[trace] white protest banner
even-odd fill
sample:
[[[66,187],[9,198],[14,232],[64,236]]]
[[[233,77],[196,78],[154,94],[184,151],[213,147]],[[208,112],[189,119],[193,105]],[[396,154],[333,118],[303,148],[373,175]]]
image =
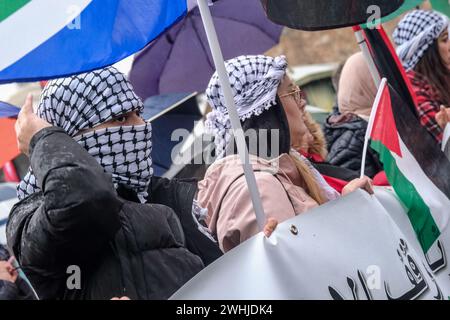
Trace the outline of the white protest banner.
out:
[[[446,299],[449,294],[448,290],[443,291],[438,285],[422,254],[416,248],[418,243],[411,243],[408,236],[400,230],[385,208],[375,197],[359,190],[347,196],[331,202],[279,224],[271,238],[267,239],[260,233],[229,252],[202,271],[171,297],[171,299],[301,299],[392,299]],[[395,198],[386,195],[385,202],[398,202]],[[402,207],[390,206],[401,212]]]
[[[422,263],[426,265],[429,271],[435,279],[442,291],[447,293],[444,298],[447,300],[450,299],[448,292],[450,292],[450,269],[448,265],[447,258],[450,253],[450,231],[448,226],[442,231],[441,235],[426,254],[423,253],[414,231],[406,213],[405,208],[399,201],[397,196],[394,191],[384,188],[376,188],[376,197],[385,208],[392,219],[405,236],[408,242],[421,257]]]

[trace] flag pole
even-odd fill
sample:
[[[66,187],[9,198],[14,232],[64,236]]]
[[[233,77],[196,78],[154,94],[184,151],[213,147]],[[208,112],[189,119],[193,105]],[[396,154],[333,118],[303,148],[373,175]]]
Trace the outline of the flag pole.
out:
[[[362,161],[361,165],[360,178],[363,178],[365,174],[365,165],[368,146],[368,142],[369,142],[372,131],[375,118],[381,98],[382,98],[384,89],[385,89],[387,83],[387,79],[383,78],[380,83],[371,111],[364,140],[364,144],[362,156]]]
[[[206,0],[197,0],[198,5],[205,30],[215,66],[223,91],[227,109],[230,118],[237,147],[242,166],[243,166],[245,177],[250,194],[258,225],[261,231],[263,230],[266,220],[262,205],[259,191],[257,187],[256,181],[252,166],[249,161],[249,156],[245,140],[244,133],[242,129],[240,121],[234,101],[230,83],[226,69],[222,52],[219,44],[217,35],[209,8]]]

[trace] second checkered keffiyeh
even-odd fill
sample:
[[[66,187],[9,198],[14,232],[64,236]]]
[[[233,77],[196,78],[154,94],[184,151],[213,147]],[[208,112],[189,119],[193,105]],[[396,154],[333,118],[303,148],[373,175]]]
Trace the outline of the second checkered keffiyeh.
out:
[[[414,10],[406,15],[399,23],[393,34],[394,41],[398,47],[397,48],[397,53],[403,64],[404,68],[408,71],[415,68],[426,52],[445,29],[449,27],[449,19],[444,15],[434,11]]]
[[[258,116],[265,110],[276,104],[276,96],[278,87],[286,73],[287,62],[284,56],[280,56],[275,58],[261,55],[248,55],[238,57],[227,61],[226,66],[238,115],[242,121],[253,116]],[[215,135],[216,156],[218,159],[224,157],[226,149],[231,138],[231,123],[226,106],[223,91],[217,72],[212,77],[206,90],[206,94],[209,102],[213,110],[208,115],[205,124],[207,131]]]
[[[81,135],[75,136],[83,129],[91,128],[133,111],[141,112],[143,108],[142,102],[134,93],[132,87],[121,72],[113,67],[108,68],[50,81],[42,92],[40,101],[37,111],[38,116],[55,126],[61,127],[81,145],[99,162],[107,173],[111,173],[113,181],[116,186],[120,184],[134,190],[142,203],[148,195],[147,190],[152,175],[151,144],[151,127],[149,123],[137,126],[120,126],[91,131]],[[18,198],[22,199],[40,189],[31,168],[28,173],[18,186]]]

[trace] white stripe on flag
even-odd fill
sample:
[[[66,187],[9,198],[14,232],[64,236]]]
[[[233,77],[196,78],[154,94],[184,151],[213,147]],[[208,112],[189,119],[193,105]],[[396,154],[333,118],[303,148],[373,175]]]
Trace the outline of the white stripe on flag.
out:
[[[0,52],[0,71],[15,63],[61,30],[72,20],[78,16],[92,0],[41,0],[37,1],[33,0],[17,11],[0,23],[0,38],[3,42]]]
[[[412,183],[424,202],[429,208],[435,222],[441,232],[447,227],[450,214],[450,201],[442,191],[428,178],[419,164],[410,152],[399,136],[399,140],[402,157],[400,157],[392,151],[391,154],[395,160],[398,168],[406,178],[408,180]]]

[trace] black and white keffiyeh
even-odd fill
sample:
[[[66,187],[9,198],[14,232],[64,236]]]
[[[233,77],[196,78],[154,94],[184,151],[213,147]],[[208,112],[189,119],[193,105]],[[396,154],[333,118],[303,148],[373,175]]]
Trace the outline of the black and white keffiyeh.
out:
[[[238,114],[242,121],[256,115],[260,115],[265,110],[276,104],[276,96],[278,87],[286,73],[287,63],[285,56],[279,56],[274,58],[262,55],[247,55],[237,57],[226,62],[226,67],[231,85],[233,95]],[[217,159],[223,158],[228,144],[231,138],[231,123],[226,106],[222,88],[220,84],[217,71],[212,77],[206,90],[206,94],[209,102],[213,110],[208,114],[205,124],[207,132],[214,134]]]
[[[415,67],[433,43],[445,29],[449,27],[449,22],[448,17],[440,13],[434,11],[414,10],[406,15],[399,23],[393,34],[394,41],[397,46],[397,53],[403,64],[404,68],[408,71],[415,68]]]
[[[82,146],[99,162],[107,173],[111,174],[113,181],[116,186],[120,184],[135,191],[142,203],[148,195],[147,190],[152,174],[152,168],[151,151],[152,147],[151,136],[152,132],[150,123],[137,126],[123,126],[104,128],[77,135],[83,129],[91,128],[133,111],[141,112],[143,108],[143,102],[135,94],[132,87],[123,74],[113,67],[108,68],[50,81],[42,92],[40,102],[36,111],[37,115],[51,124],[62,128]],[[18,186],[18,198],[22,199],[40,189],[31,168],[28,173]]]

